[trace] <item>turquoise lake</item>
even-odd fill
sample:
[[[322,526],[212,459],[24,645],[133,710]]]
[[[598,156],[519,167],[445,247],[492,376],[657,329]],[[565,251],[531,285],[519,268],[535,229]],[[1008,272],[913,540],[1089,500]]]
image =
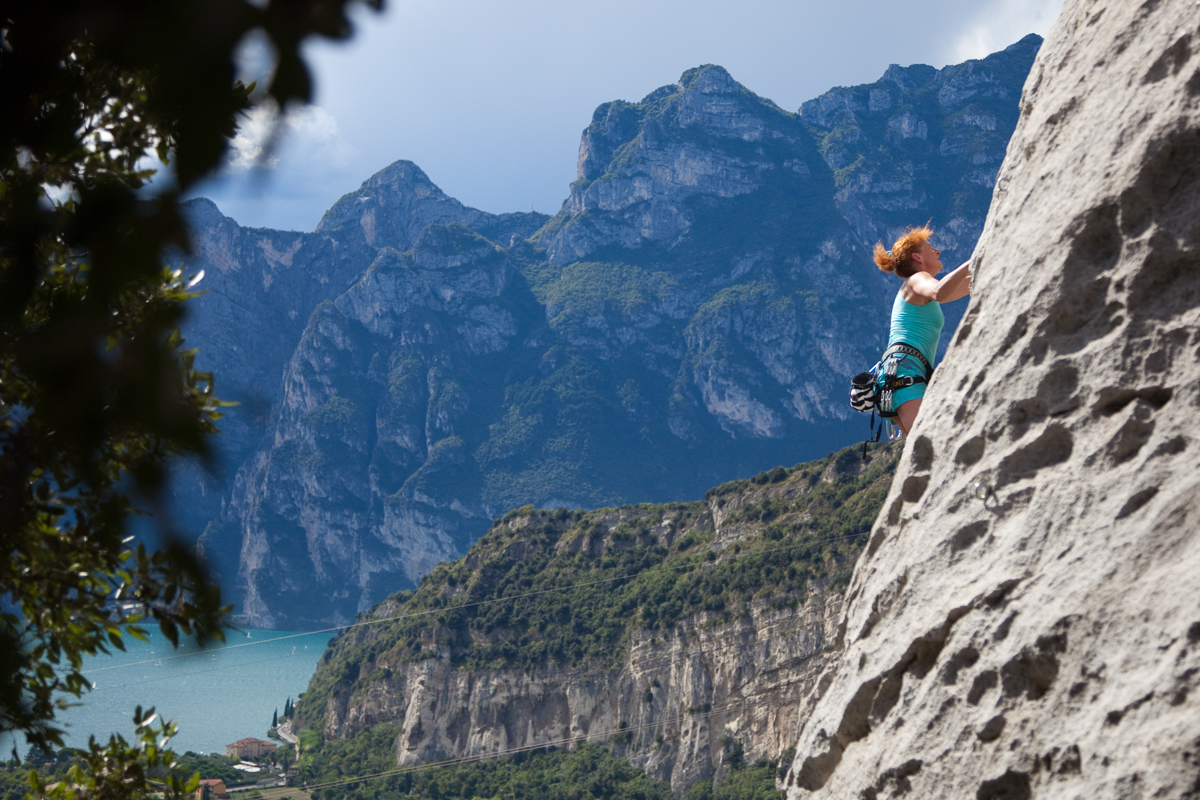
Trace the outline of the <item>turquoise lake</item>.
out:
[[[126,637],[126,652],[86,659],[83,672],[95,687],[81,698],[81,706],[70,709],[59,717],[67,726],[67,747],[85,747],[90,733],[105,742],[113,732],[132,737],[134,708],[154,706],[158,714],[179,724],[179,735],[170,744],[176,752],[223,753],[225,745],[245,737],[265,738],[275,711],[282,713],[287,697],[294,699],[305,689],[332,634],[250,630],[246,632],[227,632],[226,643],[201,651],[183,645],[177,650],[156,630],[148,644]],[[12,747],[11,741],[0,742],[0,752],[7,753]]]

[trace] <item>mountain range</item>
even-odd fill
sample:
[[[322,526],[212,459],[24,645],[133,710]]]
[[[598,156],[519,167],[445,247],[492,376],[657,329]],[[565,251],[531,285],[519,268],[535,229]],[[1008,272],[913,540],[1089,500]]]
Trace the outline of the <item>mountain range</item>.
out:
[[[582,134],[577,177],[559,214],[489,214],[447,197],[414,163],[397,161],[339,200],[311,233],[243,228],[202,198],[187,205],[196,245],[183,267],[206,271],[184,332],[200,367],[216,371],[218,395],[234,402],[218,440],[220,474],[185,465],[174,505],[249,626],[298,630],[344,623],[466,549],[512,507],[583,508],[692,499],[721,482],[823,455],[862,435],[866,426],[844,403],[846,378],[874,362],[885,341],[893,281],[873,267],[868,250],[908,226],[932,220],[948,266],[968,258],[981,232],[1000,163],[1018,118],[1020,90],[1042,40],[1031,35],[998,54],[942,69],[893,66],[874,84],[831,90],[792,113],[756,95],[716,65],[697,67],[636,103],[616,101],[601,105]],[[947,308],[947,330],[953,330],[963,309]]]
[[[701,501],[634,505],[588,511],[524,507],[507,512],[463,557],[426,573],[415,591],[399,591],[339,633],[326,651],[294,718],[310,753],[300,767],[317,800],[337,800],[352,775],[358,800],[502,796],[792,800],[1115,798],[1195,798],[1200,790],[1200,625],[1194,576],[1200,560],[1200,484],[1194,422],[1200,385],[1200,14],[1189,0],[1137,4],[1100,0],[1065,4],[1021,91],[1019,116],[971,262],[971,302],[931,383],[916,427],[900,442],[844,450],[793,468],[778,467],[715,487]]]

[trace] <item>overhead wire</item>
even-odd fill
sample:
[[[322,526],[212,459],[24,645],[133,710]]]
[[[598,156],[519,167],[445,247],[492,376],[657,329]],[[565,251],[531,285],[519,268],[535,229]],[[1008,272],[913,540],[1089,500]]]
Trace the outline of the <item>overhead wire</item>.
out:
[[[854,538],[863,534],[847,534],[772,548],[750,550],[731,556],[719,562],[702,561],[679,565],[660,565],[642,570],[608,578],[581,582],[562,587],[555,587],[434,609],[427,609],[394,616],[365,620],[341,626],[274,637],[222,647],[215,651],[205,650],[183,653],[88,669],[89,674],[111,670],[194,657],[215,652],[223,652],[299,638],[331,633],[339,633],[364,627],[448,613],[466,609],[557,593],[567,593],[578,589],[630,579],[658,572],[702,569],[706,567],[710,569],[721,563],[726,563],[752,555],[763,555]],[[438,627],[449,629],[468,627],[473,623],[469,620],[456,625]]]
[[[705,647],[701,641],[699,649],[689,644],[687,650],[681,653],[632,660],[621,665],[617,674],[631,672],[639,666],[645,668],[646,665],[665,662],[666,667],[684,663],[696,658],[711,657],[717,653],[737,647],[746,646],[741,642],[732,642],[724,645]],[[205,670],[196,671],[129,683],[107,688],[123,688],[162,680],[173,679],[250,665],[243,663],[218,666]],[[798,546],[820,544],[847,538],[848,535],[807,542],[802,545],[793,545],[749,551],[746,555],[757,554],[761,555],[784,550],[794,549]],[[614,672],[613,668],[599,668],[562,676],[567,680],[576,681],[595,675]],[[765,631],[787,624],[788,620],[779,622],[754,630],[756,637],[761,635]],[[277,637],[258,641],[253,644],[265,644],[292,637]],[[280,656],[272,659],[263,659],[249,664],[263,663],[289,657]],[[563,592],[579,586],[579,584],[568,587],[558,587],[557,591]],[[710,564],[712,562],[701,562],[687,566],[693,568]],[[652,725],[665,725],[673,720],[660,720]],[[797,625],[784,632],[798,631],[803,626]],[[545,594],[547,589],[536,593],[525,593],[525,597],[536,594]],[[149,663],[156,663],[163,659],[149,659]],[[515,595],[497,600],[517,599]],[[487,754],[480,757],[497,757],[497,754]],[[463,606],[457,606],[437,611],[452,610]],[[742,557],[740,554],[733,556],[730,560]],[[593,585],[601,581],[594,581],[585,585]],[[544,747],[549,745],[542,744],[534,748]],[[610,731],[602,736],[612,735]],[[808,654],[805,659],[816,654]]]
[[[225,651],[280,642],[286,640],[342,632],[364,627],[430,616],[557,593],[566,593],[589,587],[623,581],[658,572],[703,570],[746,557],[767,555],[855,538],[863,534],[846,534],[773,547],[747,550],[716,562],[703,560],[677,565],[660,564],[646,569],[607,578],[588,581],[434,609],[427,609],[394,616],[359,621],[347,625],[262,639],[224,647],[220,651]],[[377,774],[306,786],[306,791],[441,767],[462,764],[582,741],[587,741],[664,726],[688,718],[706,718],[735,709],[743,710],[756,705],[743,703],[633,726],[487,753],[474,754],[460,758],[401,768]],[[635,667],[657,662],[680,663],[742,645],[740,641],[721,646],[688,650],[682,653],[637,660],[623,664],[620,669],[622,673]],[[91,669],[89,673],[199,656],[212,651],[198,651]],[[175,678],[249,665],[242,663],[217,666],[211,669],[169,676]],[[572,681],[598,674],[613,672],[610,667],[564,676]],[[118,685],[110,688],[120,688],[168,679],[164,677]],[[472,620],[453,626],[438,626],[444,628],[470,627]],[[780,622],[755,631],[755,635],[785,623]],[[263,663],[289,657],[279,656],[250,663]],[[780,687],[776,686],[767,691],[777,691]],[[787,632],[799,630],[800,625]]]
[[[292,654],[279,656],[234,664],[218,665],[208,669],[196,670],[184,673],[173,672],[155,677],[148,677],[120,684],[92,686],[90,692],[106,691],[145,685],[152,683],[173,680],[222,671],[227,669],[240,668],[277,661],[294,657]]]
[[[623,663],[618,671],[618,675],[637,666],[644,667],[649,664],[665,661],[669,664],[682,663],[698,657],[710,656],[718,652],[735,648],[745,647],[744,642],[731,642],[720,646],[704,648],[703,642],[699,646],[703,649],[689,649],[685,652],[673,655],[665,655],[639,659],[632,659]],[[612,673],[615,669],[606,667],[590,669],[584,672],[570,673],[563,675],[564,680],[578,681],[599,674]],[[754,629],[754,634],[759,635],[763,632],[779,626],[786,623],[781,621],[777,623]],[[787,633],[800,630],[802,626],[797,625],[782,633]]]
[[[733,642],[723,645],[697,650],[692,650],[671,656],[663,656],[626,662],[621,667],[617,674],[629,673],[636,667],[658,662],[667,662],[666,666],[685,663],[695,658],[710,657],[719,652],[743,646],[742,642]],[[564,680],[575,682],[590,675],[614,672],[608,668],[561,676]],[[777,690],[782,686],[790,685],[793,681],[773,685],[758,694]],[[826,648],[801,656],[798,660],[803,661],[816,656]],[[781,622],[755,630],[755,634],[760,634],[764,631],[785,623]],[[138,681],[111,688],[124,688],[129,686],[140,685]],[[215,669],[192,673],[186,675],[200,674],[217,670]],[[801,626],[797,626],[784,633],[799,630]],[[654,724],[665,724],[673,720],[664,720]],[[781,664],[773,669],[782,668],[785,664]],[[261,663],[276,659],[264,659]],[[153,681],[144,681],[140,683],[148,683]],[[152,680],[166,680],[166,678]]]

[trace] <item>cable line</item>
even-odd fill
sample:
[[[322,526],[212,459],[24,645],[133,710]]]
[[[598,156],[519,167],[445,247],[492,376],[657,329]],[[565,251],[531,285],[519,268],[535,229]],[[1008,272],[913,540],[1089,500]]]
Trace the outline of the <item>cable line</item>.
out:
[[[694,650],[689,649],[694,645],[688,645],[689,650],[678,654],[678,663],[683,663],[693,658],[698,657],[708,656],[720,651],[746,646],[739,642],[731,642],[726,644],[706,649]],[[660,661],[674,662],[677,656],[673,655],[665,655],[628,661],[621,665],[618,672],[623,672],[635,666],[642,666]],[[613,672],[615,668],[599,668],[579,673],[563,675],[564,680],[577,681],[598,674]],[[756,635],[795,620],[785,620],[753,630]],[[782,633],[799,631],[803,626],[796,625]],[[699,646],[703,648],[703,642]]]
[[[406,620],[555,593],[564,593],[587,587],[606,584],[659,572],[713,568],[719,563],[728,563],[750,555],[763,555],[853,538],[863,534],[846,534],[791,545],[748,551],[731,556],[720,562],[701,561],[697,563],[680,565],[661,565],[643,570],[614,577],[496,598],[487,599],[443,608],[422,610],[390,617],[367,620],[346,625],[226,646],[215,652],[222,652],[274,642],[329,633],[338,633],[362,627]],[[194,657],[215,651],[197,651],[90,669],[88,674],[93,673],[178,659]],[[454,626],[439,626],[452,629],[471,625],[470,621]]]
[[[664,656],[628,662],[620,670],[621,674],[634,667],[658,661],[666,661],[669,665],[685,663],[693,658],[710,656],[717,652],[743,646],[740,642],[733,642],[727,644],[702,650],[690,650],[677,656]],[[604,672],[612,672],[608,669],[604,669],[570,675],[562,675],[563,682],[572,681],[576,682],[580,679]],[[782,687],[790,685],[797,682],[793,680],[763,689],[759,694],[771,691],[775,691]],[[799,657],[798,661],[805,661],[829,649],[825,647],[812,653]],[[781,622],[757,630],[756,633],[760,633],[783,624],[785,624]],[[136,682],[132,684],[124,684],[120,686],[107,688],[123,688],[140,684]],[[675,720],[667,719],[652,724],[656,725],[666,724]],[[187,675],[201,674],[218,670],[214,669],[192,673]],[[275,659],[264,659],[263,661],[254,663],[264,663]],[[800,630],[799,626],[790,629],[790,631]],[[165,680],[166,678],[140,682],[148,683],[154,680]],[[773,669],[785,668],[783,664]],[[761,677],[761,673],[756,675],[756,679]],[[277,657],[285,658],[290,656]],[[631,730],[627,728],[623,730]]]
[[[101,691],[119,689],[145,685],[150,683],[189,677],[221,671],[233,668],[240,668],[294,657],[294,653],[285,655],[234,664],[218,665],[209,669],[199,670],[183,673],[172,673],[156,677],[147,677],[122,684],[102,685],[90,689],[90,693]]]

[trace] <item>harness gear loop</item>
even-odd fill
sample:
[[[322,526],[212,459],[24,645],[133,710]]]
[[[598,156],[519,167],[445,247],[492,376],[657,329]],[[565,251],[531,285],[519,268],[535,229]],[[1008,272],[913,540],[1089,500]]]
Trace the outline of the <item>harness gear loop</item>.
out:
[[[895,343],[887,348],[880,360],[886,359],[891,355],[898,353],[914,357],[920,362],[925,369],[926,373],[926,381],[930,380],[935,369],[918,349],[904,343]]]
[[[878,363],[868,371],[858,374],[852,379],[850,395],[851,405],[855,410],[871,413],[868,440],[864,442],[862,455],[865,462],[868,442],[878,442],[885,431],[889,440],[899,439],[902,433],[890,420],[899,414],[893,406],[895,392],[915,385],[929,383],[935,370],[919,349],[904,343],[895,343],[886,349]],[[897,375],[899,366],[908,356],[916,359],[924,368],[925,376]],[[875,423],[876,412],[880,419],[877,429]]]

